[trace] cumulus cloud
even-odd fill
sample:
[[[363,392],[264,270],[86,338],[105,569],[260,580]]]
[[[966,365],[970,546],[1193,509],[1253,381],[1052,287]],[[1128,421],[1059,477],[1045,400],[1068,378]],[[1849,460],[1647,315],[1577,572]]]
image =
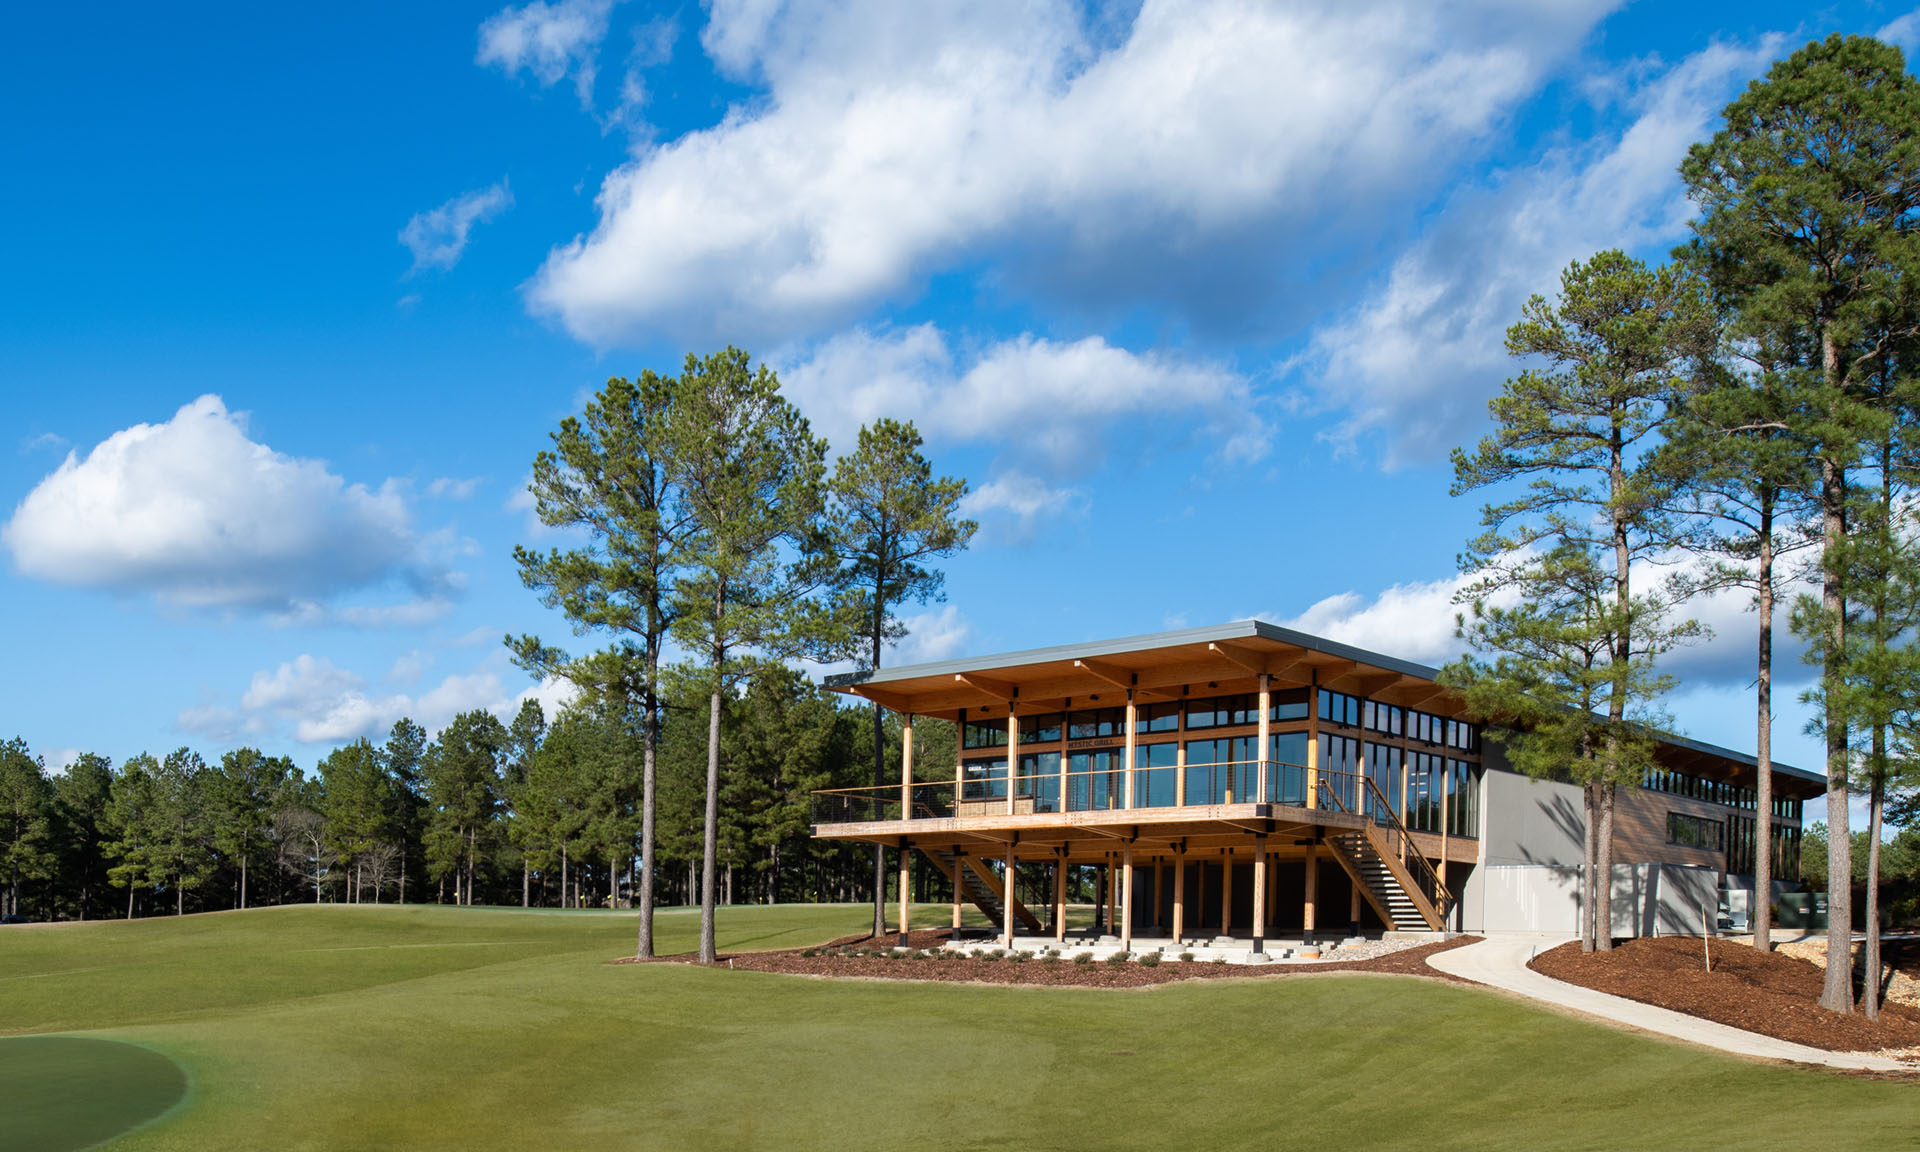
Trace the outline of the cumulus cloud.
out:
[[[543,87],[551,87],[572,73],[582,107],[590,107],[596,74],[595,57],[606,34],[613,0],[560,0],[554,3],[537,2],[503,9],[481,24],[476,62],[483,66],[497,66],[510,77],[526,70]]]
[[[1883,26],[1874,33],[1876,38],[1899,46],[1911,54],[1920,50],[1920,10],[1916,10],[1899,17]]]
[[[988,260],[998,284],[1108,312],[1162,300],[1194,322],[1224,328],[1285,327],[1281,298],[1320,291],[1328,266],[1351,258],[1354,239],[1329,225],[1346,220],[1377,234],[1379,219],[1408,215],[1582,39],[1613,0],[1551,5],[1472,0],[1446,5],[1387,0],[1372,4],[1148,0],[1120,33],[1068,0],[903,6],[886,0],[713,0],[701,42],[722,73],[764,94],[732,109],[720,124],[641,150],[602,183],[595,229],[554,250],[529,288],[529,306],[598,347],[666,332],[684,341],[784,339],[843,324],[877,302],[915,292],[931,275]]]
[[[972,627],[957,608],[949,604],[927,611],[906,616],[902,622],[907,626],[907,634],[888,648],[888,664],[892,666],[923,663],[948,659],[959,655],[972,635]]]
[[[1709,135],[1714,118],[1745,81],[1763,70],[1781,47],[1778,37],[1747,45],[1713,44],[1631,90],[1628,125],[1616,136],[1551,152],[1536,164],[1456,195],[1425,234],[1395,262],[1383,284],[1359,308],[1313,335],[1310,351],[1293,364],[1325,404],[1348,414],[1334,436],[1345,441],[1372,431],[1386,435],[1388,466],[1431,460],[1470,438],[1485,419],[1487,399],[1514,370],[1502,342],[1529,294],[1551,294],[1565,265],[1604,248],[1660,248],[1682,239],[1692,211],[1676,172],[1689,144]]]
[[[1111,427],[1154,414],[1153,436],[1166,437],[1170,423],[1198,421],[1218,451],[1231,458],[1254,458],[1266,451],[1267,429],[1255,410],[1247,380],[1221,365],[1187,362],[1155,353],[1135,354],[1095,336],[1064,343],[1028,335],[993,343],[969,356],[955,353],[946,335],[930,323],[899,330],[856,329],[827,340],[802,361],[781,370],[784,389],[838,448],[852,445],[859,427],[883,416],[912,420],[929,440],[959,442],[1009,441],[1008,450],[1058,473],[1081,472],[1097,464],[1112,441]]]
[[[471,672],[451,674],[420,694],[375,692],[361,675],[305,653],[272,670],[255,672],[236,709],[217,705],[203,705],[183,710],[176,719],[181,728],[222,742],[286,731],[300,743],[323,745],[383,737],[400,717],[409,717],[435,733],[461,712],[482,708],[508,721],[524,699],[539,699],[550,715],[573,699],[573,689],[562,681],[542,682],[515,692],[502,678],[496,659]]]
[[[298,613],[306,606],[324,606],[343,593],[400,582],[417,598],[443,597],[454,585],[451,572],[423,557],[399,485],[391,481],[376,489],[346,482],[320,461],[293,458],[248,438],[244,414],[230,413],[218,396],[206,395],[186,405],[164,424],[138,424],[116,433],[82,457],[73,452],[20,503],[0,534],[22,574],[53,583],[152,595],[165,605]]]
[[[1309,634],[1438,667],[1462,655],[1467,647],[1455,634],[1455,617],[1464,610],[1453,598],[1470,582],[1467,576],[1455,575],[1432,580],[1397,583],[1370,598],[1352,590],[1324,598],[1291,618],[1265,612],[1259,617]],[[1703,641],[1677,648],[1662,658],[1660,668],[1676,677],[1686,691],[1744,687],[1755,680],[1757,621],[1748,590],[1729,589],[1691,598],[1677,607],[1678,617],[1699,622],[1711,634]],[[1780,686],[1805,684],[1812,673],[1801,659],[1802,644],[1788,628],[1792,591],[1775,607],[1774,680]],[[1635,568],[1632,577],[1640,588],[1658,588],[1679,564],[1645,564]],[[1493,598],[1495,603],[1513,604],[1516,597],[1506,593]]]
[[[486,188],[465,193],[435,208],[414,215],[399,233],[399,241],[412,252],[413,262],[409,276],[424,269],[446,270],[454,267],[462,257],[473,227],[499,215],[513,204],[512,194],[505,180]]]

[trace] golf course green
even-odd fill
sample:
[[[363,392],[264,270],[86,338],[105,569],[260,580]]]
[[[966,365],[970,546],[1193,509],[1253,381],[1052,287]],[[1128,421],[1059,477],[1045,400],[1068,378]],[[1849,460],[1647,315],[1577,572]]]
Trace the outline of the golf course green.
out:
[[[630,913],[323,905],[122,922],[0,928],[0,1037],[63,1035],[124,1042],[98,1048],[95,1081],[79,1056],[58,1077],[59,1113],[101,1116],[113,1149],[354,1149],[899,1148],[1496,1148],[1755,1147],[1755,1132],[1819,1130],[1827,1147],[1897,1147],[1914,1138],[1920,1086],[1745,1062],[1556,1015],[1479,990],[1405,978],[1360,975],[1194,982],[1131,992],[824,980],[683,966],[609,964],[633,948]],[[722,949],[790,948],[857,931],[864,908],[789,906],[722,909]],[[675,908],[658,918],[664,950],[691,948],[698,915]],[[15,1101],[13,1068],[34,1064],[17,1039],[0,1039],[0,1082]],[[0,1110],[0,1147],[82,1147],[77,1143],[24,1143],[11,1106]]]

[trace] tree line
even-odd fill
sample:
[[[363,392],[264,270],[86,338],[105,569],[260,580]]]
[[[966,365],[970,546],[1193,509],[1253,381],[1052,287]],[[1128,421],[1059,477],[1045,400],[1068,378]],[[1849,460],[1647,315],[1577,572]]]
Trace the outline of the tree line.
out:
[[[291,759],[241,747],[210,761],[188,748],[113,761],[89,752],[52,773],[18,738],[0,745],[1,914],[37,919],[99,919],[303,903],[513,904],[551,907],[631,907],[638,887],[638,717],[582,702],[548,718],[538,701],[527,700],[508,724],[482,709],[460,714],[433,738],[411,718],[397,721],[383,742],[360,740],[330,752],[304,773]],[[864,849],[810,837],[810,793],[865,782],[866,717],[790,669],[759,676],[723,702],[723,771],[716,839],[721,904],[867,900],[872,879]],[[672,904],[698,903],[705,821],[706,699],[671,695],[663,702],[658,882]],[[932,777],[953,770],[953,733],[941,722],[924,720],[916,734],[916,771]]]
[[[1689,240],[1658,268],[1612,250],[1567,267],[1553,301],[1536,295],[1507,334],[1506,349],[1526,364],[1489,404],[1495,430],[1453,457],[1456,495],[1491,488],[1481,534],[1467,544],[1460,630],[1471,652],[1445,672],[1481,718],[1512,725],[1496,733],[1516,768],[1575,780],[1583,789],[1587,834],[1581,931],[1583,948],[1611,948],[1612,824],[1616,789],[1640,782],[1667,719],[1660,702],[1675,685],[1661,659],[1704,633],[1678,610],[1689,598],[1729,588],[1747,593],[1756,612],[1755,693],[1757,757],[1755,945],[1770,948],[1773,618],[1782,605],[1818,674],[1810,692],[1827,777],[1823,847],[1831,912],[1828,955],[1850,955],[1852,852],[1865,848],[1866,971],[1878,972],[1883,824],[1912,819],[1920,770],[1920,527],[1913,493],[1920,478],[1920,424],[1920,88],[1899,49],[1869,38],[1832,36],[1779,61],[1724,110],[1722,129],[1691,148],[1679,172],[1696,209]],[[1848,963],[1829,963],[1821,1005],[1843,1013],[1855,1007]],[[1849,832],[1849,796],[1866,796],[1870,828],[1858,840]],[[1859,1006],[1877,1015],[1878,981],[1868,979]]]

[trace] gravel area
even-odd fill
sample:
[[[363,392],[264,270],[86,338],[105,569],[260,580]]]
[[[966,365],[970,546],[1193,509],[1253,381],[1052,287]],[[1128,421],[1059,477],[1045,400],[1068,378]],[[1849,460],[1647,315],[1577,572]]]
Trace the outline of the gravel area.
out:
[[[911,933],[908,955],[894,955],[892,934],[875,943],[870,936],[847,938],[818,949],[722,954],[720,964],[730,969],[815,976],[1005,984],[1121,988],[1140,987],[1193,979],[1286,977],[1331,972],[1381,972],[1463,983],[1426,965],[1426,956],[1473,942],[1478,937],[1460,937],[1445,941],[1369,941],[1339,948],[1317,963],[1296,961],[1251,965],[1163,960],[1156,963],[1096,961],[1078,962],[1071,944],[1059,958],[1001,956],[990,944],[961,954],[942,948],[948,933],[944,929]],[[633,962],[692,962],[690,957],[680,956]]]

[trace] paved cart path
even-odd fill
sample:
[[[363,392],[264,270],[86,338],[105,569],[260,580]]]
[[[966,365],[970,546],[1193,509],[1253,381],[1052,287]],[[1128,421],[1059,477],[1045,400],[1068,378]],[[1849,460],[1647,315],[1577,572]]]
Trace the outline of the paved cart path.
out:
[[[1429,956],[1428,965],[1448,974],[1615,1023],[1746,1056],[1825,1065],[1837,1068],[1878,1071],[1914,1071],[1914,1066],[1869,1053],[1834,1052],[1785,1041],[1556,980],[1526,967],[1533,955],[1568,941],[1572,937],[1517,934],[1490,936],[1481,942]]]

